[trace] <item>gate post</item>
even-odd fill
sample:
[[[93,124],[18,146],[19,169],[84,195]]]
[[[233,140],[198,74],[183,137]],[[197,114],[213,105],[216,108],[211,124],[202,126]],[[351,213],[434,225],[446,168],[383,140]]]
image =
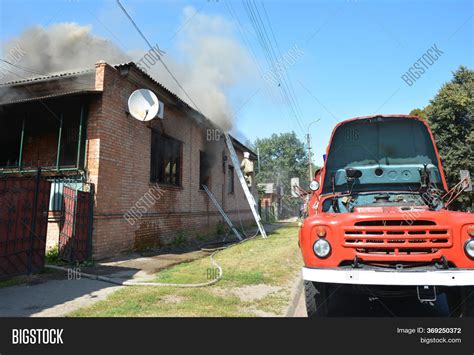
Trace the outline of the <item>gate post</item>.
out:
[[[88,248],[87,257],[90,261],[92,258],[92,241],[93,227],[94,205],[95,185],[92,183],[90,183],[90,187],[89,191],[90,195],[89,207],[88,226]]]
[[[30,245],[28,257],[28,261],[27,270],[28,274],[31,274],[32,270],[32,260],[34,247],[33,247],[35,235],[36,223],[38,200],[39,190],[40,184],[41,168],[38,168],[36,175],[35,182],[33,201],[32,212],[32,217],[30,231]]]

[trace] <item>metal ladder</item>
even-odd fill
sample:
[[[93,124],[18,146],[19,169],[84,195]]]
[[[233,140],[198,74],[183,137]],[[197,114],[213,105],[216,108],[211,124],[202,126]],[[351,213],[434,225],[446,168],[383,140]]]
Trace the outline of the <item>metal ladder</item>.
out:
[[[233,232],[239,240],[242,240],[242,237],[226,214],[221,207],[217,201],[215,197],[206,185],[202,185],[203,188],[211,200],[222,216]]]
[[[247,185],[242,172],[240,168],[240,163],[236,153],[229,134],[225,133],[226,142],[233,164],[235,173],[236,172],[243,189],[245,195],[250,207],[260,232],[263,238],[267,238],[267,234],[261,221],[261,218],[258,212],[257,204]]]

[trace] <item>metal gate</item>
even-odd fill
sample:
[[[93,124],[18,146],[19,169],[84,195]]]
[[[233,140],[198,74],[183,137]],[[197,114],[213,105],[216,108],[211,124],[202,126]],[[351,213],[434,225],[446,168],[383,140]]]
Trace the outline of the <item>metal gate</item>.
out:
[[[0,178],[0,278],[36,272],[43,268],[45,255],[50,189],[50,183],[41,177],[41,173],[39,169],[36,178],[26,178],[12,177]]]
[[[63,213],[60,224],[59,247],[59,257],[64,260],[70,262],[83,262],[91,257],[92,218],[93,219],[92,207],[93,205],[93,185],[89,185],[90,187],[89,192],[77,190],[72,187],[65,185],[63,189],[63,205],[62,209]]]

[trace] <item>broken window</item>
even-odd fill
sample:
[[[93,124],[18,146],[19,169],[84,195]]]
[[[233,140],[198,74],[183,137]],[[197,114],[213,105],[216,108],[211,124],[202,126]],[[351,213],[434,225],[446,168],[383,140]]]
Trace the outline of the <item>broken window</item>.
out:
[[[0,111],[0,169],[7,172],[20,170],[24,172],[35,170],[40,167],[44,170],[54,171],[82,169],[84,165],[87,110],[87,98],[83,97],[74,97],[31,102],[8,106]]]
[[[209,186],[210,174],[210,163],[208,154],[202,151],[200,151],[200,166],[199,185],[200,189],[203,189],[203,185]]]
[[[168,136],[152,131],[151,160],[150,181],[160,183],[178,186],[181,186],[181,169],[182,143],[179,141]]]
[[[233,194],[234,192],[234,167],[231,165],[229,165],[228,167],[228,171],[227,188],[227,193],[229,194]]]

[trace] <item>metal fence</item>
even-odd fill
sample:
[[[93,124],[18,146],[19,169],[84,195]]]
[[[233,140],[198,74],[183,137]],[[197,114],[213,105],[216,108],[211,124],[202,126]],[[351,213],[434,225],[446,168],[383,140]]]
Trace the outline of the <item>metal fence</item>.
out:
[[[40,270],[44,265],[50,191],[50,182],[40,176],[42,171],[38,170],[35,178],[10,177],[6,178],[0,178],[0,278],[32,273]]]

